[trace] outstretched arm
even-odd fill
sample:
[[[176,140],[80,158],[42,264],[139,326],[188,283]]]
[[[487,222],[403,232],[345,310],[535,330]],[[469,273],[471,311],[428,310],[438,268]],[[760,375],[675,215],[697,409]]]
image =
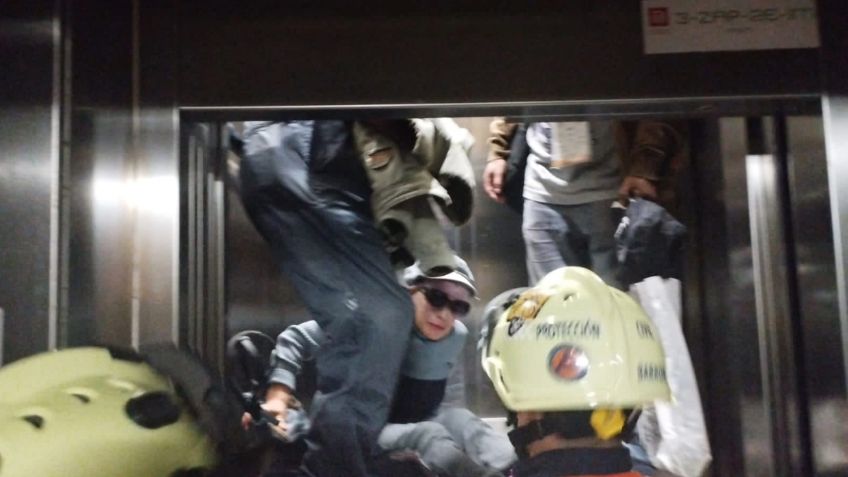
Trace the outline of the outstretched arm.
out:
[[[296,379],[300,372],[305,361],[313,360],[325,339],[324,333],[316,321],[312,320],[301,324],[289,326],[278,336],[276,346],[271,357],[272,370],[268,380],[272,384],[281,384],[293,390],[295,389]]]
[[[270,413],[279,421],[278,428],[284,434],[287,429],[285,419],[287,411],[294,400],[293,393],[296,387],[296,380],[305,362],[314,358],[325,338],[324,334],[317,322],[313,320],[297,325],[288,326],[278,337],[276,347],[271,356],[272,368],[269,378],[269,385],[265,394],[265,402],[261,405],[265,411]],[[249,414],[243,420],[249,421]]]

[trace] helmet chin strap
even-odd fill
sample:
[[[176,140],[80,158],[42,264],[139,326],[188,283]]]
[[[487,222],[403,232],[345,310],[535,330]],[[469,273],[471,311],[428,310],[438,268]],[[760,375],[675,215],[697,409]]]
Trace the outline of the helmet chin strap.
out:
[[[529,458],[527,447],[534,442],[550,435],[557,435],[565,439],[575,439],[595,436],[595,432],[585,414],[568,414],[545,415],[542,419],[533,421],[521,427],[517,427],[507,434],[520,459]]]
[[[517,427],[508,433],[509,438],[520,458],[529,458],[527,447],[532,443],[550,435],[557,435],[564,439],[596,438],[602,440],[610,440],[619,436],[623,437],[630,433],[634,427],[639,413],[622,410],[613,410],[597,409],[590,412],[561,412],[544,414],[542,419],[533,421],[521,427]]]

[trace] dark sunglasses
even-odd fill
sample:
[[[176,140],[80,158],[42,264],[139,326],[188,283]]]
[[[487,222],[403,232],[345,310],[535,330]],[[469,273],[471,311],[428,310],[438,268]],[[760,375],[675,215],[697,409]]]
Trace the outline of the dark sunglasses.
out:
[[[441,309],[446,307],[457,317],[461,317],[467,315],[470,310],[470,304],[466,301],[450,299],[446,293],[441,290],[434,288],[422,287],[420,286],[415,288],[421,291],[428,302],[434,309]]]

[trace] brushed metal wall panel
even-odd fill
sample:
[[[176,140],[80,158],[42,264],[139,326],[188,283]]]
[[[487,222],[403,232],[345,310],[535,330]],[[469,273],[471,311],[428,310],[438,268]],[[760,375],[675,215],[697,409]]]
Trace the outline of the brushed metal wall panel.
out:
[[[169,27],[168,21],[155,22],[155,16],[168,17],[161,4],[151,2],[142,13],[141,2],[113,3],[76,2],[71,16],[73,48],[73,78],[70,176],[69,315],[69,344],[107,343],[130,347],[147,342],[178,341],[179,191],[178,115],[175,106],[174,83],[168,72],[172,64],[169,48],[157,42],[168,36],[147,33]]]
[[[5,310],[4,363],[56,346],[56,262],[58,254],[57,197],[59,174],[59,97],[57,87],[59,80],[59,36],[58,1],[33,1],[29,2],[1,2],[0,7],[0,62],[4,71],[0,78],[0,219],[0,306]]]
[[[773,476],[809,475],[811,469],[806,431],[807,426],[804,390],[800,377],[801,369],[797,365],[801,355],[802,337],[799,333],[801,317],[798,311],[794,276],[794,235],[790,229],[791,219],[784,214],[791,199],[787,189],[785,156],[779,148],[772,154],[751,154],[746,157],[746,171],[749,199],[749,210],[752,247],[754,289],[760,354],[762,386],[769,420],[768,432],[771,442]]]
[[[735,343],[730,340],[735,322],[726,318],[733,314],[732,292],[734,288],[731,265],[734,261],[729,253],[731,241],[730,230],[734,225],[730,219],[732,215],[727,206],[726,190],[734,185],[727,184],[723,158],[729,150],[744,154],[741,119],[726,119],[721,122],[714,120],[699,121],[690,128],[691,174],[692,189],[683,196],[684,214],[689,233],[689,253],[693,256],[688,262],[686,280],[683,285],[688,338],[702,349],[701,385],[703,406],[713,454],[712,475],[718,476],[735,474],[745,466],[741,425],[742,419],[739,369],[732,364],[736,362]],[[721,375],[715,376],[715,369],[722,370]]]
[[[774,476],[772,465],[773,457],[769,419],[763,386],[763,364],[755,296],[752,239],[750,232],[749,202],[745,158],[748,152],[746,123],[741,117],[720,119],[723,185],[721,191],[726,217],[726,250],[729,282],[725,302],[726,316],[710,318],[722,322],[711,325],[724,330],[725,336],[712,336],[721,342],[727,355],[721,363],[714,363],[710,372],[713,380],[728,380],[719,386],[732,396],[729,402],[734,408],[732,412],[738,416],[738,428],[733,430],[739,437],[735,447],[729,447],[721,433],[714,433],[711,437],[718,453],[741,454],[744,476]],[[722,409],[712,402],[713,414],[720,416]],[[732,472],[741,472],[739,467]],[[717,475],[724,475],[720,469]]]
[[[848,81],[848,33],[843,22],[848,14],[848,3],[835,0],[819,0],[819,9],[826,8],[832,13],[822,18],[823,63],[826,74],[823,79],[825,94],[822,100],[822,116],[825,148],[827,159],[828,193],[834,252],[835,296],[829,296],[826,284],[822,289],[810,291],[816,295],[816,302],[827,310],[822,317],[832,317],[832,306],[837,305],[838,326],[834,318],[827,319],[827,327],[833,334],[828,336],[827,356],[824,367],[831,380],[827,385],[822,386],[815,382],[810,383],[811,400],[812,440],[816,447],[816,469],[836,475],[848,475],[845,451],[845,427],[833,424],[848,421]],[[840,353],[833,341],[837,332],[841,343],[841,374],[837,371]],[[812,377],[821,361],[816,360],[807,365]],[[818,343],[810,343],[810,350],[816,349]],[[820,183],[811,190],[821,191]],[[810,354],[809,358],[819,357]],[[825,261],[831,257],[822,257]]]
[[[840,320],[833,241],[828,190],[821,186],[828,183],[828,168],[821,166],[827,162],[822,117],[788,117],[788,145],[792,198],[792,218],[794,225],[797,263],[799,304],[802,320],[804,364],[807,371],[805,385],[807,392],[814,471],[818,475],[835,475],[839,472],[848,472],[848,449],[844,444],[848,439],[848,427],[834,424],[848,422],[848,393],[846,387],[843,350],[844,342]]]
[[[137,239],[142,260],[139,266],[138,312],[139,330],[138,339],[140,343],[179,341],[180,183],[179,133],[180,121],[176,107],[178,99],[177,93],[176,68],[178,53],[171,40],[175,29],[175,1],[133,1],[137,34],[134,40],[137,59],[133,67],[135,87],[133,106],[136,112],[137,156],[136,179],[146,192],[146,205],[137,216]]]
[[[99,343],[126,346],[133,345],[132,297],[133,283],[135,203],[141,199],[134,187],[134,147],[132,105],[132,11],[129,4],[82,2],[77,4],[71,15],[72,63],[71,133],[68,183],[70,224],[69,234],[68,345],[75,346]]]

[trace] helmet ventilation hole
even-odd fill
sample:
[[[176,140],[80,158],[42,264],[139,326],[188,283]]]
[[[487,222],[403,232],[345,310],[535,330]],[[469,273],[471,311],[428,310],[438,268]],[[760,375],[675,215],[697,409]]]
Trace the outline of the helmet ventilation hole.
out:
[[[88,404],[91,400],[91,398],[85,394],[72,392],[73,393],[68,393],[75,398],[77,398],[80,402],[84,404]]]
[[[37,429],[41,429],[44,425],[44,420],[41,416],[35,415],[28,415],[21,418],[30,424]]]
[[[79,401],[82,404],[88,404],[94,400],[98,398],[98,393],[92,389],[87,387],[70,387],[65,389],[64,391],[67,395],[72,397]]]

